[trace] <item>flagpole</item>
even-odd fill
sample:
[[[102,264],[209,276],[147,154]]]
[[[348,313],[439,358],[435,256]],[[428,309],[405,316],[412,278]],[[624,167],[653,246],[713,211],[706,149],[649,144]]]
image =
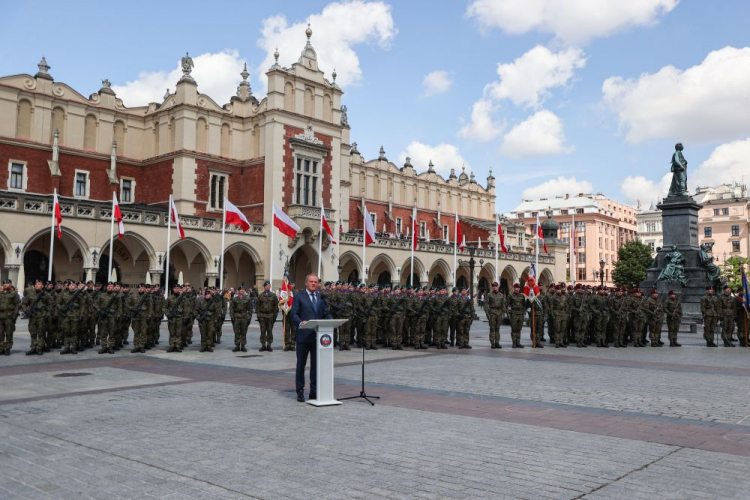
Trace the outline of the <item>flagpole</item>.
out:
[[[571,260],[570,258],[571,274],[570,272],[572,285],[575,286],[575,282],[577,270],[575,263],[576,236],[575,219],[575,211],[574,209],[572,215],[571,234],[571,246],[568,247],[571,249]]]
[[[410,286],[413,287],[414,283],[413,284],[414,268],[414,243],[416,239],[414,235],[412,235],[411,253],[410,274],[411,274],[410,279]],[[412,222],[412,228],[414,228],[416,221],[416,204],[413,209]]]
[[[453,273],[453,286],[456,287],[456,277],[457,255],[457,246],[458,232],[457,234],[458,228],[458,214],[456,213],[454,224],[454,250]]]
[[[365,272],[366,268],[365,262],[366,248],[366,222],[367,212],[366,205],[363,200],[363,229],[362,234],[363,238],[362,255],[362,277],[363,283],[367,283],[368,280]]]
[[[171,240],[170,242],[171,232],[171,219],[173,215],[173,199],[171,193],[169,198],[168,215],[167,234],[166,257],[166,267],[164,271],[165,279],[165,290],[164,294],[165,300],[168,299],[169,288],[169,273],[170,253],[170,248]]]
[[[222,225],[221,246],[220,262],[219,275],[219,290],[223,290],[223,278],[224,260],[225,238],[226,217],[226,213],[227,197],[225,196],[224,204],[223,221]]]
[[[535,245],[535,281],[539,282],[538,281],[538,272],[539,274],[538,266],[539,248],[538,250],[539,232],[539,217],[537,216],[536,232]]]
[[[271,213],[271,223],[269,229],[271,232],[271,250],[269,254],[268,280],[271,284],[271,290],[273,290],[273,233],[275,233],[274,228],[274,219],[275,215]],[[276,200],[271,200],[271,204],[272,210],[276,205]],[[318,280],[320,280],[320,276],[318,276]]]
[[[499,237],[499,218],[496,212],[496,234],[495,241],[496,239],[495,248],[495,282],[499,282],[498,258],[499,252],[499,242],[500,244]]]
[[[113,236],[114,232],[115,210],[115,193],[113,190],[112,207],[111,220],[110,229],[109,252],[109,260],[107,278],[108,282],[111,278],[113,262]]]
[[[55,229],[55,204],[58,203],[56,189],[54,189],[53,205],[51,213],[51,232],[50,253],[48,271],[48,281],[52,282],[52,275],[53,257],[54,251]]]
[[[319,235],[318,268],[318,276],[319,280],[322,280],[321,274],[322,262],[322,242],[324,231],[323,227],[324,207],[323,200],[321,196],[321,206],[320,229]]]

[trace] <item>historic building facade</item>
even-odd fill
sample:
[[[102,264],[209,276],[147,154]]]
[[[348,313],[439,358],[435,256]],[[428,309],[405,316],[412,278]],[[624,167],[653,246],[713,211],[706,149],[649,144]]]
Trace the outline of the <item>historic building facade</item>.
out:
[[[750,198],[748,197],[746,185],[737,183],[708,188],[697,188],[693,198],[703,206],[699,213],[699,240],[701,244],[709,242],[712,246],[712,252],[717,265],[723,265],[729,257],[748,257],[750,245]]]
[[[637,234],[639,240],[651,248],[652,256],[656,256],[657,250],[663,246],[663,240],[662,217],[661,211],[652,203],[648,209],[643,209],[639,202],[636,208]]]
[[[338,244],[322,241],[322,278],[400,283],[453,284],[453,220],[458,212],[468,244],[475,246],[474,283],[487,285],[495,277],[494,252],[486,244],[495,238],[494,178],[490,175],[484,187],[464,172],[444,179],[430,166],[420,174],[409,161],[399,167],[386,159],[384,150],[377,159],[366,161],[350,141],[351,132],[335,71],[328,80],[319,66],[309,30],[299,61],[287,69],[276,63],[267,71],[268,95],[260,100],[253,95],[244,70],[235,95],[223,106],[201,92],[191,73],[194,61],[186,55],[182,60],[183,76],[159,103],[127,108],[105,79],[100,90],[87,97],[53,78],[43,58],[36,74],[0,77],[0,161],[6,168],[0,169],[0,275],[17,280],[22,265],[27,279],[46,276],[51,264],[55,279],[107,278],[112,192],[119,198],[126,228],[125,237],[114,242],[112,262],[122,282],[142,282],[149,272],[153,280],[176,282],[180,274],[193,285],[218,283],[222,258],[226,287],[265,281],[273,264],[273,282],[278,285],[285,267],[298,282],[318,267],[319,223],[322,203],[328,218],[341,232]],[[509,284],[528,272],[527,239],[520,224],[510,223],[507,233],[517,247],[500,257],[497,273]],[[246,234],[232,227],[227,230],[225,252],[221,255],[221,220],[225,198],[241,209],[253,226]],[[169,196],[173,196],[187,235],[184,241],[171,234],[170,269],[166,269],[166,216]],[[277,233],[271,249],[272,207],[274,201],[302,227],[294,240]],[[62,240],[55,240],[54,262],[49,262],[52,191],[59,194],[64,219]],[[564,250],[559,248],[541,263],[542,281],[564,279]],[[372,214],[379,234],[376,242],[367,248],[363,278],[362,238],[363,206]],[[409,242],[401,237],[411,226],[411,207],[417,206],[420,241],[411,271]],[[455,281],[470,280],[466,265],[457,268]],[[469,261],[468,249],[459,255],[460,261]]]
[[[612,285],[611,273],[617,258],[617,250],[628,241],[636,239],[636,209],[605,197],[602,193],[592,194],[580,194],[573,196],[569,195],[557,197],[553,199],[525,200],[506,216],[509,221],[524,223],[529,236],[535,233],[537,216],[543,221],[546,213],[551,212],[553,219],[560,224],[558,236],[566,245],[567,260],[566,271],[569,280],[586,284],[595,284],[603,282]],[[576,257],[571,260],[570,255],[573,250]],[[569,267],[574,260],[574,271]]]

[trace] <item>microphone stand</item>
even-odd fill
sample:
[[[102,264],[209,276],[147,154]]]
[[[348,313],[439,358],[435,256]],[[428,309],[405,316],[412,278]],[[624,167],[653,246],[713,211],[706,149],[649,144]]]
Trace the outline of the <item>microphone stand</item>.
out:
[[[367,396],[365,389],[365,345],[363,342],[362,347],[361,378],[361,388],[359,396],[354,396],[342,398],[337,398],[341,401],[361,398],[368,402],[373,406],[376,404],[370,399],[380,399],[380,396]],[[369,323],[367,319],[359,315],[352,313],[350,313],[352,317],[359,319],[365,324]],[[343,311],[352,305],[347,302],[347,307],[343,308],[330,304],[332,308],[341,311]]]

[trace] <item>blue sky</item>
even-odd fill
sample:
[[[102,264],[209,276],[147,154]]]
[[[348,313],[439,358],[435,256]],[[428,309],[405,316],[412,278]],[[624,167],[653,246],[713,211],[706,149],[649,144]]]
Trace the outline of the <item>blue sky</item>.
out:
[[[279,46],[283,66],[296,59],[305,43],[304,28],[310,20],[321,67],[329,76],[335,65],[343,91],[353,137],[366,159],[374,158],[382,144],[389,159],[400,165],[407,154],[420,172],[430,158],[442,174],[463,164],[484,184],[490,166],[497,179],[498,211],[508,211],[525,199],[598,191],[624,202],[647,204],[663,195],[674,142],[684,142],[691,187],[750,178],[750,1],[652,0],[610,1],[562,0],[474,0],[459,2],[409,1],[380,2],[359,0],[335,2],[307,1],[269,2],[128,2],[110,10],[101,2],[78,2],[61,10],[58,3],[43,1],[6,4],[0,74],[34,73],[40,56],[45,55],[54,77],[87,95],[98,90],[102,79],[109,78],[128,107],[160,99],[167,87],[174,87],[178,59],[187,51],[196,59],[195,76],[200,89],[224,104],[238,84],[242,63],[247,63],[254,92],[261,99],[266,90],[262,74],[271,64],[273,48]],[[471,116],[476,106],[487,111]]]

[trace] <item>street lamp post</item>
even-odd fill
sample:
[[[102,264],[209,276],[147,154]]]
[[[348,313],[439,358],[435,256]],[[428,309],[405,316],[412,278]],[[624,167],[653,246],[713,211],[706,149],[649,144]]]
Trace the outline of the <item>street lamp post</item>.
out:
[[[604,270],[605,262],[602,258],[599,263],[600,267],[600,283],[602,287],[604,284]]]
[[[341,275],[343,268],[343,267],[340,262],[337,267],[339,279],[340,280],[342,279]]]

